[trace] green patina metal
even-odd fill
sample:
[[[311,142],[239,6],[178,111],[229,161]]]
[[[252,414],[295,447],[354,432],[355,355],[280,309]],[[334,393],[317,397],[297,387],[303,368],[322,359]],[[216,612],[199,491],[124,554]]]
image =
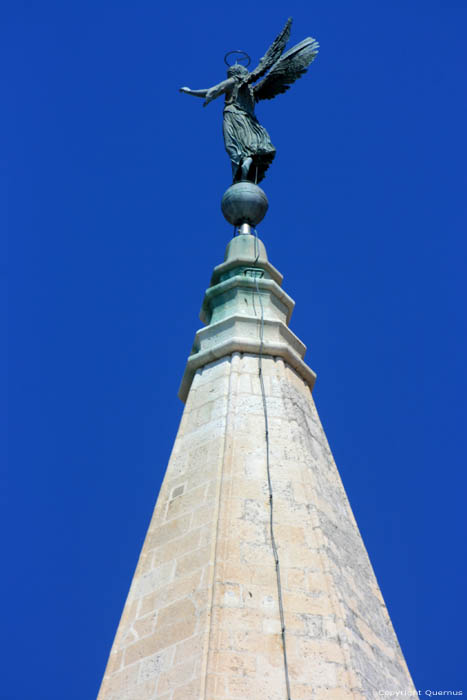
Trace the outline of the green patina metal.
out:
[[[239,63],[229,66],[226,80],[208,89],[194,90],[184,86],[179,91],[194,96],[204,98],[204,106],[221,95],[225,95],[225,102],[223,118],[223,131],[225,147],[231,161],[233,182],[249,181],[255,184],[261,181],[274,158],[276,151],[265,128],[260,125],[255,114],[255,105],[258,101],[273,98],[277,95],[286,92],[293,83],[304,74],[318,53],[319,44],[315,39],[308,37],[287,51],[283,53],[289,38],[292,21],[290,18],[283,29],[271,45],[254,70],[250,72],[245,66]]]

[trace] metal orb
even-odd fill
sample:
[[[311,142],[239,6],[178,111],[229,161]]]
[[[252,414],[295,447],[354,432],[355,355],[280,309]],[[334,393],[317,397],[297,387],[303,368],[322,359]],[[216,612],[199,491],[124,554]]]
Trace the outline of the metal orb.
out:
[[[221,204],[222,211],[224,216],[229,223],[236,226],[246,223],[254,227],[262,221],[268,209],[268,200],[263,190],[258,186],[248,181],[236,183],[227,189],[223,196]]]

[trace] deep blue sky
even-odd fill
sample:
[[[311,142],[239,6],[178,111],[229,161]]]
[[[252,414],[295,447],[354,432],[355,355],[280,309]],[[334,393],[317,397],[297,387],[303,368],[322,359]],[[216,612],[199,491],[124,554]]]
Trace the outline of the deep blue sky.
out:
[[[344,2],[170,3],[43,0],[3,3],[0,42],[2,77],[1,219],[9,234],[9,490],[4,506],[4,643],[1,700],[81,700],[95,696],[183,409],[176,393],[196,329],[203,292],[232,232],[219,213],[220,196],[229,184],[230,165],[222,147],[220,100],[203,109],[201,101],[177,93],[178,86],[206,87],[224,78],[223,54],[231,48],[245,48],[257,61],[290,14],[294,17],[292,44],[311,34],[321,42],[321,53],[307,75],[285,95],[259,105],[258,113],[279,153],[264,183],[271,208],[259,231],[272,261],[285,275],[284,287],[298,303],[290,327],[308,346],[307,361],[318,374],[315,400],[415,683],[420,689],[467,690],[465,680],[465,441],[466,351],[465,302],[467,115],[465,83],[467,11],[465,2]]]

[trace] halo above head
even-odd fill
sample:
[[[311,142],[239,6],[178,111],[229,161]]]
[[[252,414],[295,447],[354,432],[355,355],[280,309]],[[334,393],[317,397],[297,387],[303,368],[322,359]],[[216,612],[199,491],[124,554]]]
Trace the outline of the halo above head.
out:
[[[235,64],[233,61],[229,62],[231,56],[236,56],[235,63],[238,63],[247,67],[251,64],[251,59],[249,55],[245,52],[241,50],[233,50],[226,53],[224,57],[224,63],[229,67]]]

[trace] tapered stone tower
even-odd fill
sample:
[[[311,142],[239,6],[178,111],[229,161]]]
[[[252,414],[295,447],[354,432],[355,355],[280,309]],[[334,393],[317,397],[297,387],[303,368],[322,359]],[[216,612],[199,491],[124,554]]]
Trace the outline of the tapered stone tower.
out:
[[[288,327],[294,303],[281,286],[282,276],[269,262],[263,245],[245,224],[227,246],[225,261],[215,268],[200,314],[206,326],[197,332],[180,389],[180,397],[186,404],[173,450],[111,652],[98,700],[313,700],[382,697],[383,691],[415,691],[311,396],[316,374],[304,363],[305,347]]]

